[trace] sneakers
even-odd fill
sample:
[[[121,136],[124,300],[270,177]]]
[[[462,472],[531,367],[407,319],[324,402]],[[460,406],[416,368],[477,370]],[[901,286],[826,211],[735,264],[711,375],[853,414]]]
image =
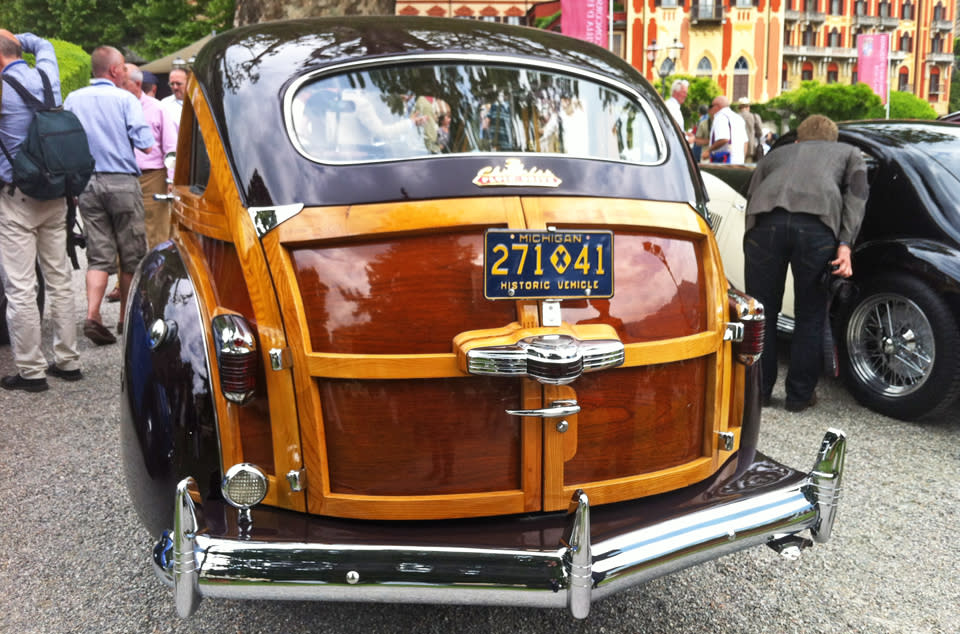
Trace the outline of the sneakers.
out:
[[[83,379],[81,369],[69,370],[62,370],[53,363],[48,366],[47,372],[48,376],[53,376],[66,381],[77,381]]]
[[[785,409],[790,412],[798,413],[816,405],[817,401],[816,393],[813,393],[808,401],[804,402],[790,401],[789,400],[785,402]]]
[[[40,392],[48,390],[49,388],[46,378],[34,379],[27,379],[22,377],[18,374],[5,376],[0,380],[0,387],[7,390],[20,390],[28,392]]]

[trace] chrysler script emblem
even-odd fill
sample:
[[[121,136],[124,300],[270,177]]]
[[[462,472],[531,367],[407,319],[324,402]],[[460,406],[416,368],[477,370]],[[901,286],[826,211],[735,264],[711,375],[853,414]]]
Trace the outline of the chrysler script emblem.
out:
[[[563,182],[549,170],[544,170],[537,168],[525,169],[524,164],[518,159],[506,159],[504,167],[487,166],[479,170],[472,182],[479,187],[496,186],[550,187],[557,187]]]

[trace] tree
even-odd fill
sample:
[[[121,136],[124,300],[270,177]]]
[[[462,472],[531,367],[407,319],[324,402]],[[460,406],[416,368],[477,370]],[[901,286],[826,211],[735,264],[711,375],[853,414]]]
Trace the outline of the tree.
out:
[[[329,15],[394,15],[396,11],[396,0],[295,0],[291,2],[287,0],[236,0],[235,25],[240,26],[271,20]]]
[[[681,106],[681,111],[684,116],[685,128],[688,128],[699,120],[698,108],[703,104],[709,106],[713,99],[721,93],[720,87],[713,79],[681,74],[673,74],[665,78],[668,88],[675,81],[679,79],[686,79],[689,83],[687,98]],[[659,94],[664,94],[663,78],[652,83]]]
[[[911,93],[896,91],[890,92],[890,119],[937,119],[937,113],[930,104],[926,101],[917,97]],[[886,116],[882,105],[878,111],[872,111],[871,116],[875,118],[881,118]]]
[[[833,84],[823,85],[815,81],[804,81],[799,88],[782,94],[769,101],[766,105],[765,110],[778,112],[790,128],[796,127],[803,119],[812,114],[821,114],[836,121],[864,119],[876,116],[877,112],[883,112],[882,102],[869,86],[863,83],[858,83],[853,85]]]

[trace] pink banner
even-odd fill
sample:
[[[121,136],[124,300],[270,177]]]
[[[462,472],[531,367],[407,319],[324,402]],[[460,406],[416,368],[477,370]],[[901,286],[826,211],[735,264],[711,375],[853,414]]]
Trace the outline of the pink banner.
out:
[[[889,33],[879,33],[877,34],[861,34],[857,36],[858,64],[857,68],[858,76],[858,81],[867,84],[881,99],[884,104],[888,102],[889,78],[888,58],[889,54]]]
[[[608,0],[561,0],[561,10],[562,32],[566,35],[585,40],[606,48],[608,44]]]

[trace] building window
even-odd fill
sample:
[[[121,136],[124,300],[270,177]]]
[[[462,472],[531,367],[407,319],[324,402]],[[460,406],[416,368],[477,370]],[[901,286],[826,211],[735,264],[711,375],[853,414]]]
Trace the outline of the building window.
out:
[[[899,72],[898,79],[898,85],[897,90],[901,92],[910,92],[909,83],[909,71],[905,68],[901,68]]]
[[[863,16],[867,15],[866,7],[866,3],[862,0],[858,0],[855,4],[855,9],[854,13],[858,16]]]
[[[901,14],[901,18],[905,20],[914,20],[914,8],[911,0],[906,0],[902,7]]]
[[[522,16],[507,16],[505,19],[505,23],[512,25],[516,25],[518,26],[523,25],[523,20]]]
[[[677,8],[678,4],[678,0],[661,0],[660,6],[663,8]]]
[[[941,3],[939,3],[934,7],[933,14],[933,21],[940,21],[945,20],[945,9]]]
[[[781,71],[781,90],[785,91],[789,90],[788,71],[788,67],[786,63],[783,63]]]
[[[890,17],[890,3],[885,1],[879,3],[878,8],[878,15],[881,17]]]
[[[804,12],[816,12],[818,7],[817,6],[817,0],[804,0]]]
[[[830,0],[829,11],[831,15],[842,15],[843,7],[843,0]]]
[[[856,64],[853,64],[851,71],[851,85],[858,83],[858,69]]]
[[[829,34],[828,46],[833,47],[841,47],[841,35],[837,28],[833,28]]]
[[[900,38],[898,50],[904,52],[909,52],[913,49],[912,40],[912,34],[908,33],[903,33]]]
[[[712,77],[712,64],[707,57],[702,57],[698,63],[696,71],[696,75],[699,77]]]
[[[838,83],[838,66],[834,63],[830,63],[827,69],[826,80],[827,85],[828,84]]]
[[[812,25],[808,25],[806,29],[803,32],[802,45],[807,46],[817,46],[817,29]]]
[[[930,70],[929,85],[929,101],[936,101],[939,99],[940,91],[940,74],[939,69],[935,68]]]
[[[742,9],[746,9],[753,8],[754,4],[753,5],[753,0],[736,0],[735,7]]]
[[[941,34],[938,33],[931,38],[931,46],[930,53],[943,53],[943,39]]]
[[[801,81],[808,81],[813,79],[813,66],[811,62],[804,62],[801,72]]]
[[[745,58],[741,56],[736,62],[734,68],[733,99],[736,100],[744,97],[748,97],[749,87],[749,77],[750,71],[749,64]]]

